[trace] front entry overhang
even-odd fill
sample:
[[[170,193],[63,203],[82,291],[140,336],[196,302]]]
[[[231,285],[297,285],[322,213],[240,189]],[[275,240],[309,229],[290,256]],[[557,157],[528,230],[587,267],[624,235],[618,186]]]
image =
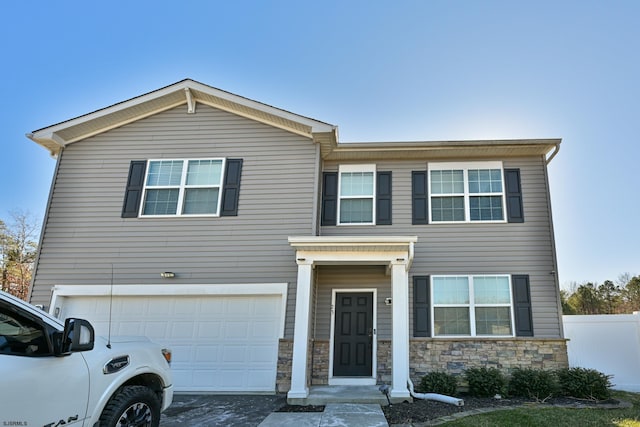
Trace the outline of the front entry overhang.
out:
[[[317,265],[385,265],[391,278],[392,294],[392,371],[391,398],[405,398],[410,396],[406,385],[409,377],[409,293],[408,273],[413,260],[416,236],[303,236],[301,237],[289,237],[289,243],[296,251],[296,262],[298,266],[295,318],[291,382],[291,387],[288,393],[288,399],[305,399],[309,393],[307,381],[308,374],[307,353],[308,355],[313,281],[313,268]]]

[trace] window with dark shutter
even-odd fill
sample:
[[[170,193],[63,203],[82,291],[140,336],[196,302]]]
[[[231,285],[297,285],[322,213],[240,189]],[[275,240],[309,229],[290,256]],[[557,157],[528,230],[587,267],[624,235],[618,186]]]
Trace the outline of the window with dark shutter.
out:
[[[533,329],[532,312],[530,290],[529,275],[512,275],[512,282],[514,303],[515,325],[516,336],[534,336]]]
[[[139,209],[143,190],[147,160],[142,160],[140,161],[131,161],[123,205],[121,216],[123,218],[134,218],[138,216]]]
[[[222,208],[220,214],[222,216],[238,216],[238,205],[241,175],[243,160],[241,159],[227,159],[222,198]]]
[[[337,221],[337,211],[338,189],[338,172],[323,172],[323,181],[322,200],[321,225],[325,226],[336,225]]]
[[[377,181],[376,190],[376,225],[392,225],[392,173],[390,172],[377,172],[376,177]]]
[[[412,171],[412,224],[416,225],[423,224],[428,224],[428,190],[427,171]]]
[[[504,169],[507,207],[507,212],[508,222],[513,223],[520,223],[524,222],[524,218],[521,186],[520,173],[520,169]]]
[[[413,276],[413,303],[414,331],[413,335],[416,337],[428,337],[431,335],[430,320],[430,293],[429,276]]]

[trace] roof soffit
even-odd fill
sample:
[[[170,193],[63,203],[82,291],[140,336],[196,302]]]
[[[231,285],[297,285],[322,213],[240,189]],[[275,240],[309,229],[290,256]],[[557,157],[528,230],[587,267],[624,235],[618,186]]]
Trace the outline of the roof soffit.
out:
[[[298,134],[315,140],[315,133],[336,135],[336,127],[332,125],[302,116],[223,91],[192,80],[185,80],[169,86],[73,119],[35,131],[26,136],[48,149],[55,155],[63,147],[70,144],[181,105],[187,105],[190,97],[194,101]]]
[[[482,158],[537,156],[545,156],[560,145],[562,139],[524,139],[520,140],[487,140],[465,141],[433,141],[411,142],[359,143],[335,143],[328,141],[321,141],[321,153],[324,160],[346,161],[433,159]]]

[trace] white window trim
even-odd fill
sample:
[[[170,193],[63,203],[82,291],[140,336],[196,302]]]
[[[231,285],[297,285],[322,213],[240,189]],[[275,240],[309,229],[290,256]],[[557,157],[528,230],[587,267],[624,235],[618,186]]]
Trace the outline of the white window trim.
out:
[[[226,158],[164,158],[160,159],[151,159],[147,160],[140,206],[139,218],[164,218],[187,217],[219,217],[220,214],[226,166]],[[190,188],[215,188],[219,188],[217,206],[216,212],[212,214],[182,214],[185,189]],[[209,160],[222,161],[221,170],[220,184],[211,186],[207,185],[186,185],[186,179],[189,161],[195,161],[198,160]],[[175,189],[179,189],[179,193],[177,203],[176,214],[166,215],[145,215],[144,210],[147,192],[148,189]],[[151,162],[157,162],[160,161],[183,161],[181,181],[178,186],[153,186],[149,188],[147,185],[147,181]]]
[[[461,274],[457,275],[434,275],[430,276],[429,292],[431,296],[431,301],[435,300],[434,295],[433,282],[434,278],[441,278],[464,277],[468,279],[469,287],[469,304],[439,304],[431,303],[430,311],[431,325],[431,336],[435,338],[452,338],[471,337],[494,338],[502,338],[515,337],[515,327],[514,306],[513,289],[511,275],[507,274]],[[476,334],[475,307],[509,307],[511,327],[511,334],[507,335],[480,335]],[[470,321],[470,335],[436,335],[435,330],[435,307],[466,307],[469,309]],[[473,280],[476,277],[506,277],[509,284],[509,290],[510,304],[475,304]]]
[[[477,162],[436,162],[428,164],[428,200],[429,204],[428,213],[429,223],[434,225],[441,224],[481,223],[507,223],[506,200],[506,195],[504,169],[502,161],[479,161]],[[500,195],[502,200],[502,220],[470,220],[470,205],[469,201],[470,197],[485,196],[483,195],[497,196],[497,193],[475,193],[471,194],[469,191],[468,169],[501,169],[502,191]],[[434,197],[448,197],[450,196],[464,196],[464,201],[465,217],[464,221],[434,221],[432,218],[432,201]],[[464,190],[464,195],[460,194],[437,194],[435,195],[431,193],[431,171],[446,170],[454,170],[463,170]]]
[[[337,225],[352,226],[367,226],[376,224],[376,201],[377,187],[376,164],[365,164],[361,165],[353,164],[347,164],[345,165],[339,165],[338,176],[338,192],[337,215]],[[372,198],[372,222],[366,223],[358,223],[342,222],[340,212],[341,214],[341,204],[342,198],[341,189],[342,173],[351,173],[354,172],[373,172],[373,185],[372,196],[352,196],[344,197],[346,199],[355,199],[359,198],[366,199]]]

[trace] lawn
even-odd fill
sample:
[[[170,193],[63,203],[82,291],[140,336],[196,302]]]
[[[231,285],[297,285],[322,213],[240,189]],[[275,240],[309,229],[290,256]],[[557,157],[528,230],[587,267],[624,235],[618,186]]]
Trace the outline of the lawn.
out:
[[[465,417],[442,425],[448,427],[481,427],[485,426],[498,427],[510,427],[514,426],[523,427],[561,427],[606,426],[629,427],[640,427],[640,393],[633,393],[614,391],[612,398],[631,402],[634,407],[623,409],[578,409],[547,407],[543,405],[536,405],[506,410],[500,410],[484,414]]]

